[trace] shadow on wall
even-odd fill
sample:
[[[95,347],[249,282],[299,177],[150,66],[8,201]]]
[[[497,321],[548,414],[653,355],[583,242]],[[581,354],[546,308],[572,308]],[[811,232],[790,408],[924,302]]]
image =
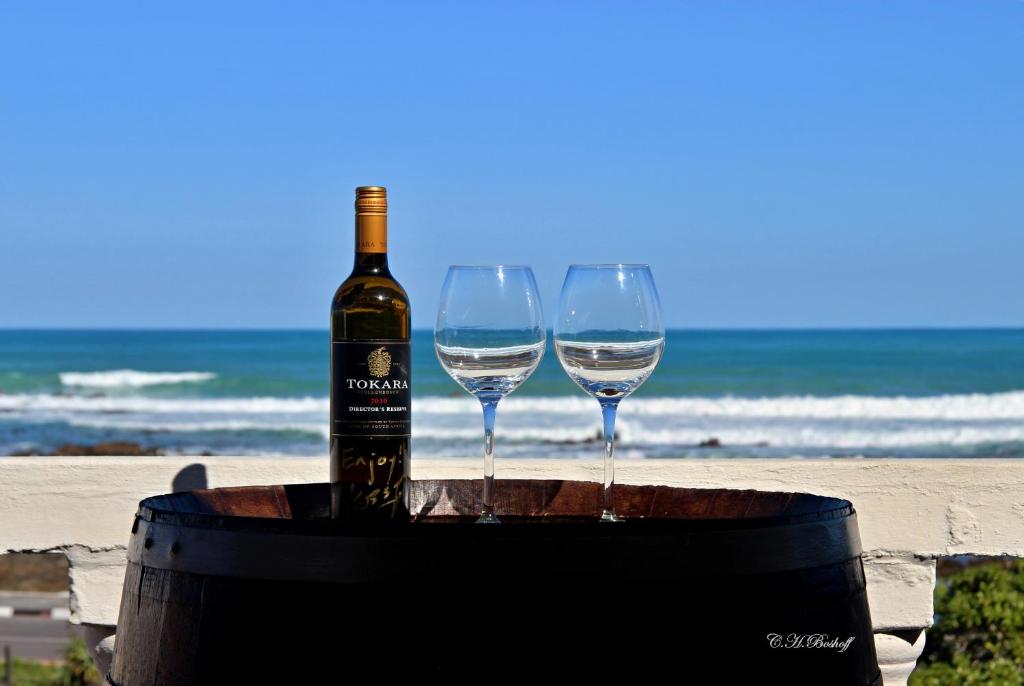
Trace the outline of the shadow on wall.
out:
[[[177,473],[172,481],[171,488],[171,492],[175,493],[180,492],[208,488],[208,481],[206,468],[204,464],[199,463],[195,463],[186,466]]]

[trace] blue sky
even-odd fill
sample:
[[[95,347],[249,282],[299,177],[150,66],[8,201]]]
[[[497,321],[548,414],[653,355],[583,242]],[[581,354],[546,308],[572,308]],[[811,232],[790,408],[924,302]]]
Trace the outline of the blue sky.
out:
[[[448,263],[530,263],[538,274],[549,318],[568,262],[651,262],[671,327],[1024,326],[1024,2],[542,2],[470,3],[180,3],[143,9],[139,3],[4,3],[0,8],[0,326],[326,327],[330,296],[352,266],[352,188],[362,184],[386,184],[390,190],[392,267],[413,298],[414,325],[430,327]]]

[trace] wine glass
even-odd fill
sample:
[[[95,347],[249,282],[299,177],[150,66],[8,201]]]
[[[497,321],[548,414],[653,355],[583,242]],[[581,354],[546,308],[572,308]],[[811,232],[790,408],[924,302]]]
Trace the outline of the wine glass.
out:
[[[615,418],[619,402],[639,387],[651,374],[661,358],[664,349],[665,331],[661,321],[660,300],[648,265],[611,264],[607,265],[571,265],[568,271],[561,292],[558,312],[554,327],[555,350],[563,369],[586,392],[597,399],[602,409],[605,449],[602,521],[622,521],[615,515],[613,506]]]
[[[484,474],[483,507],[478,523],[498,523],[493,506],[494,486],[494,427],[497,403],[522,384],[538,366],[544,353],[546,335],[538,289],[532,270],[524,266],[451,266],[448,271],[442,290],[435,329],[435,351],[444,370],[468,392],[481,402],[484,419]]]

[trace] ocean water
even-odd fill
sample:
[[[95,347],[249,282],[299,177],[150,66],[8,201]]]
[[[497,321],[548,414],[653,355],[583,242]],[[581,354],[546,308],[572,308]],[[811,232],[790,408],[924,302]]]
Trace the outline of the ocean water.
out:
[[[648,382],[620,405],[618,456],[637,458],[763,456],[904,456],[909,457],[1024,456],[1024,330],[853,330],[845,331],[669,331],[663,359]],[[319,331],[24,331],[0,330],[0,456],[22,451],[50,452],[62,444],[131,441],[177,453],[327,455],[328,335]],[[498,407],[497,456],[599,458],[601,421],[597,402],[583,394],[561,370],[550,344],[538,371]],[[446,375],[435,358],[430,331],[416,331],[413,338],[413,452],[415,456],[476,456],[481,453],[482,421],[479,406]],[[714,438],[721,447],[699,447]]]

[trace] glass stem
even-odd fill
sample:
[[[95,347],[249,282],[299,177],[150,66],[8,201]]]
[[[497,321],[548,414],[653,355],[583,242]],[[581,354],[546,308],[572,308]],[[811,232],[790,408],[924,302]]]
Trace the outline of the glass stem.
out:
[[[617,401],[601,402],[602,409],[605,449],[603,503],[603,510],[601,518],[604,521],[620,521],[614,511],[613,494],[614,478],[614,453],[615,425],[618,403]]]
[[[483,503],[482,512],[478,521],[485,523],[499,521],[494,512],[493,500],[494,494],[494,427],[496,415],[497,400],[481,400],[484,419],[484,470]]]

